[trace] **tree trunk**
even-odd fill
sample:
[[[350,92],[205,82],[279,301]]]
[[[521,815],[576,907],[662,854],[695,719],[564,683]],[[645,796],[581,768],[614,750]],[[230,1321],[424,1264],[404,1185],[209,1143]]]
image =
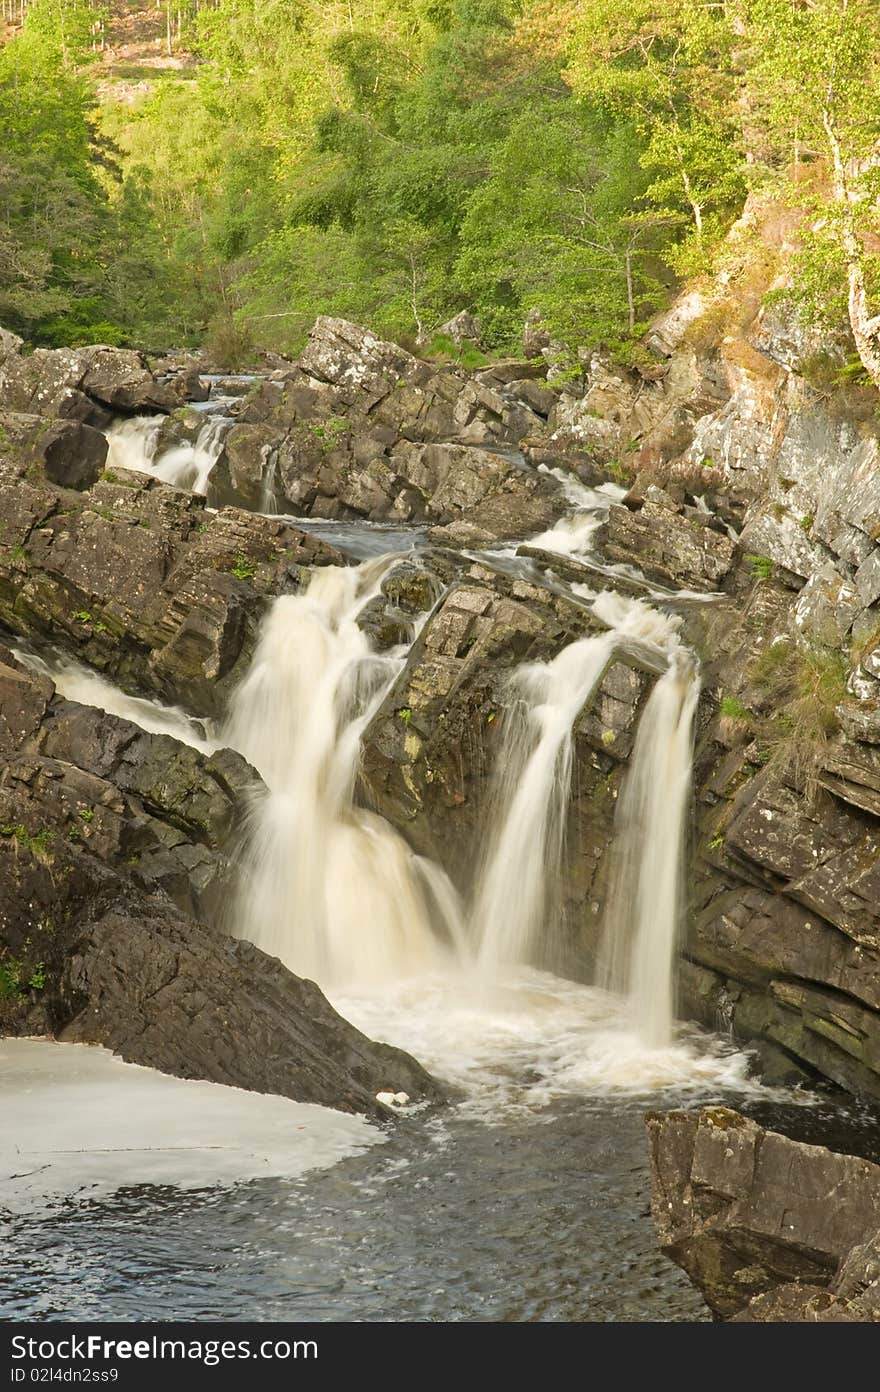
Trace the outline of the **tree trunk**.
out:
[[[841,211],[841,235],[847,267],[848,297],[848,315],[852,334],[860,360],[875,386],[880,390],[880,316],[871,316],[864,273],[864,250],[856,225],[853,194],[850,188],[847,172],[831,112],[827,108],[823,111],[822,120],[831,151],[834,195]]]

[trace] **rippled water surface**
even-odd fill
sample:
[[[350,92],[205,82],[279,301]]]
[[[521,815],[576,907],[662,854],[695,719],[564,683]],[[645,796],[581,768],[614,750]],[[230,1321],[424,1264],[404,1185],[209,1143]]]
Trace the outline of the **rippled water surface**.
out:
[[[386,1145],[295,1182],[259,1181],[231,1190],[196,1193],[142,1187],[94,1204],[70,1203],[51,1214],[12,1219],[3,1242],[1,1311],[6,1318],[66,1319],[449,1320],[692,1320],[709,1318],[703,1302],[679,1271],[657,1252],[648,1206],[647,1160],[642,1105],[564,1100],[547,1109],[493,1126],[455,1112],[433,1120],[405,1120]]]

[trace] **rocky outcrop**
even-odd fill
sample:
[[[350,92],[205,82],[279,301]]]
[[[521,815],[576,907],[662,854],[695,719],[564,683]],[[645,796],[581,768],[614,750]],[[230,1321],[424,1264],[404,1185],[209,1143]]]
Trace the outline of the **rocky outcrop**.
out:
[[[141,353],[103,346],[74,349],[38,349],[28,356],[8,351],[0,362],[0,410],[37,414],[44,417],[77,420],[102,428],[113,415],[171,411],[185,402],[195,390],[197,400],[202,393],[195,380],[182,376],[163,383],[155,378]]]
[[[49,481],[45,468],[16,452],[0,458],[0,625],[13,634],[55,643],[131,690],[151,693],[203,715],[218,714],[248,661],[268,595],[298,589],[312,564],[342,562],[333,548],[295,528],[234,509],[210,514],[201,499],[136,473],[106,474],[87,492],[69,491]]]
[[[703,661],[704,692],[699,713],[695,781],[697,816],[681,996],[682,1013],[755,1044],[773,1076],[789,1079],[824,1077],[860,1094],[880,1096],[880,913],[875,885],[880,861],[880,579],[880,496],[877,489],[876,393],[841,386],[816,389],[806,380],[821,344],[778,299],[769,309],[754,292],[736,304],[722,291],[688,298],[658,323],[658,370],[626,371],[595,358],[585,364],[583,388],[562,387],[542,438],[527,442],[529,457],[549,464],[558,449],[586,482],[618,474],[620,461],[637,476],[623,508],[612,508],[602,541],[605,559],[633,566],[665,587],[727,592],[732,602],[701,606],[699,624],[690,609],[687,630]]]
[[[661,1249],[687,1273],[718,1317],[748,1321],[870,1321],[880,1319],[880,1168],[864,1159],[789,1140],[726,1108],[714,1107],[694,1113],[669,1113],[650,1116],[647,1121],[653,1182],[652,1209]]]
[[[4,763],[0,796],[0,821],[9,845],[29,847],[48,828],[51,841],[63,836],[109,866],[124,864],[131,881],[148,894],[159,890],[187,914],[209,913],[232,874],[226,857],[233,828],[243,818],[247,798],[260,780],[232,750],[220,750],[208,756],[167,736],[149,735],[130,722],[58,697],[50,679],[27,669],[8,649],[0,648],[0,748]]]
[[[37,415],[19,412],[0,412],[0,451],[11,451],[20,458],[35,466],[50,481],[63,487],[78,490],[90,488],[100,477],[108,452],[108,443],[102,432],[78,420],[50,419]]]
[[[0,367],[11,357],[18,354],[23,345],[23,341],[19,336],[4,328],[0,327]]]
[[[316,986],[295,977],[276,960],[212,927],[212,906],[228,883],[234,829],[241,822],[243,801],[259,787],[259,779],[237,754],[224,748],[207,755],[165,736],[150,735],[131,723],[56,697],[51,681],[25,668],[7,649],[0,653],[0,1030],[104,1044],[129,1060],[184,1077],[196,1077],[376,1115],[387,1114],[375,1096],[378,1091],[405,1091],[414,1097],[437,1098],[440,1090],[413,1060],[388,1046],[370,1042],[335,1013]]]
[[[556,480],[522,471],[512,459],[495,451],[545,426],[540,410],[551,406],[532,379],[514,382],[465,374],[425,362],[345,321],[319,318],[298,365],[265,381],[239,410],[211,479],[208,502],[258,507],[269,489],[279,510],[318,517],[447,524],[465,520],[473,540],[524,536],[547,525],[564,511],[564,499]]]
[[[635,564],[651,579],[674,588],[686,588],[708,592],[718,592],[735,564],[736,546],[712,514],[701,514],[694,508],[686,517],[669,495],[659,488],[649,487],[639,508],[615,507],[610,510],[604,549],[608,561]]]

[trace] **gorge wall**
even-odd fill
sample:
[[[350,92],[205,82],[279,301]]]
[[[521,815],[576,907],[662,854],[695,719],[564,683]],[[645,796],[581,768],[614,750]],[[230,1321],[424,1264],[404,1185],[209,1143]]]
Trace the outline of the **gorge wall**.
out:
[[[741,296],[736,324],[724,326],[714,287],[687,295],[653,328],[654,366],[624,372],[594,356],[576,381],[557,373],[552,352],[471,372],[419,360],[350,323],[319,319],[302,360],[274,371],[236,405],[204,500],[137,473],[105,469],[102,431],[111,416],[165,411],[170,438],[193,430],[187,400],[204,394],[192,364],[159,380],[138,355],[95,349],[22,356],[15,341],[4,341],[0,623],[9,635],[70,651],[130,691],[184,704],[195,716],[218,716],[248,664],[268,598],[301,588],[306,567],[341,560],[313,525],[362,521],[411,527],[420,547],[391,573],[361,621],[380,651],[419,629],[400,676],[364,734],[359,795],[466,889],[475,872],[476,833],[492,800],[512,668],[602,628],[585,597],[608,587],[677,612],[703,667],[696,764],[696,815],[681,989],[682,1013],[757,1044],[771,1077],[826,1077],[857,1093],[880,1093],[880,983],[875,883],[880,809],[880,494],[876,416],[859,399],[811,386],[805,373],[818,350],[785,309]],[[658,670],[638,641],[620,646],[575,728],[573,788],[559,891],[562,933],[546,944],[546,964],[590,978],[609,879],[614,808],[639,715]],[[609,498],[588,547],[565,547],[553,534],[573,489],[612,483],[630,488]]]

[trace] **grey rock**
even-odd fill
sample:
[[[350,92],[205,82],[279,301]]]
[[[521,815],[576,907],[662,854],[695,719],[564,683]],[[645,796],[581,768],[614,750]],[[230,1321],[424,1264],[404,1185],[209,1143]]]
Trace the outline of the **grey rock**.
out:
[[[696,1114],[677,1113],[655,1114],[647,1118],[653,1181],[652,1210],[662,1250],[683,1268],[717,1314],[728,1319],[748,1309],[751,1302],[796,1283],[816,1291],[840,1289],[843,1300],[857,1299],[872,1285],[873,1259],[861,1253],[846,1267],[853,1250],[872,1240],[880,1224],[880,1167],[859,1158],[792,1141],[722,1107],[710,1107]]]

